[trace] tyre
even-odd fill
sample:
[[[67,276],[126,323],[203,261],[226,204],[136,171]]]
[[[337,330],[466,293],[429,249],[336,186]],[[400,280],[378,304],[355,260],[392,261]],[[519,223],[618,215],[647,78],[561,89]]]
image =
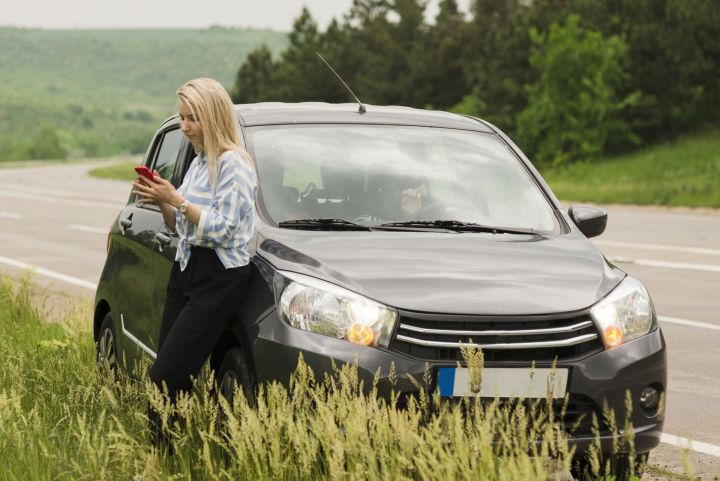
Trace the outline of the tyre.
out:
[[[236,347],[231,349],[224,355],[217,373],[217,381],[219,388],[219,394],[223,396],[228,402],[232,406],[235,393],[235,389],[241,389],[248,402],[253,405],[255,401],[255,380],[244,353],[240,347]]]
[[[638,453],[633,460],[628,454],[604,455],[602,461],[599,475],[601,479],[605,476],[614,476],[616,481],[629,481],[632,475],[639,479],[642,478],[648,459],[649,453]],[[571,473],[574,479],[579,481],[599,479],[592,474],[592,471],[589,461],[586,456],[582,456],[573,460]]]
[[[107,313],[104,318],[101,324],[96,345],[96,360],[101,369],[106,368],[112,372],[114,379],[117,379],[117,345],[115,335],[114,324],[110,313]]]

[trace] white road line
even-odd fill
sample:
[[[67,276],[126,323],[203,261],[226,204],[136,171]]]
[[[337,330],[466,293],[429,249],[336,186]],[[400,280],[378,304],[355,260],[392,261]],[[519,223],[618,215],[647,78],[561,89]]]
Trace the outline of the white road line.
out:
[[[97,284],[91,282],[86,280],[62,274],[30,264],[5,257],[0,256],[0,263],[23,269],[30,269],[35,274],[58,280],[94,291],[97,289]]]
[[[659,320],[664,323],[669,323],[694,327],[713,330],[720,330],[720,325],[717,325],[709,323],[698,321],[689,320],[671,317],[663,316],[658,316]]]
[[[114,203],[96,201],[80,200],[76,200],[46,195],[39,195],[28,193],[13,192],[0,190],[0,196],[18,198],[22,199],[44,201],[54,203],[61,203],[84,206],[113,209],[113,210],[117,211],[123,207],[122,202]]]
[[[114,201],[114,197],[105,197],[94,195],[82,197],[77,194],[79,192],[50,189],[45,187],[41,187],[17,184],[18,183],[6,183],[0,182],[0,189],[18,193],[27,193],[43,195],[50,195],[56,197],[63,197],[71,200],[76,199],[89,201],[110,202],[110,203]],[[130,187],[130,182],[128,182],[128,187]]]
[[[0,211],[0,218],[13,219],[21,219],[22,217],[21,215],[16,213],[10,212],[6,212]]]
[[[720,457],[720,446],[693,440],[665,433],[662,433],[661,438],[661,442],[700,453],[716,457]]]
[[[596,239],[593,242],[600,246],[617,247],[623,247],[628,248],[650,250],[669,251],[708,255],[715,255],[720,256],[720,250],[715,249],[669,245],[625,242]]]
[[[642,259],[638,259],[616,256],[607,258],[612,262],[634,264],[643,266],[689,270],[694,270],[720,273],[720,265],[700,264],[677,262],[661,261]]]
[[[107,229],[102,229],[94,227],[76,224],[69,224],[68,228],[81,231],[100,234],[106,234],[109,232],[109,228]]]

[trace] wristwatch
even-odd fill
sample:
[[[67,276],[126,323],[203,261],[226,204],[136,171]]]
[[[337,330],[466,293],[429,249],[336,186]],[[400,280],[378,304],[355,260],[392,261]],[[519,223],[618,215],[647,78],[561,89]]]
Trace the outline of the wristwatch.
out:
[[[187,200],[184,200],[178,207],[179,212],[183,214],[184,214],[187,212],[188,206],[189,204]]]

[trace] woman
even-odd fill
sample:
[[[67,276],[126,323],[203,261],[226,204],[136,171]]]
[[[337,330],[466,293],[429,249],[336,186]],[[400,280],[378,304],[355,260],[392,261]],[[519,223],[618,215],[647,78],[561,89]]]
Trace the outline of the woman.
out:
[[[165,383],[172,404],[180,391],[188,392],[192,387],[190,376],[196,376],[234,314],[238,311],[250,270],[247,244],[253,235],[254,215],[253,208],[257,179],[250,157],[239,142],[232,102],[224,88],[215,79],[199,78],[188,82],[177,91],[182,132],[193,145],[198,156],[194,159],[181,186],[176,190],[172,184],[154,172],[155,181],[139,176],[134,183],[135,192],[144,198],[140,202],[157,204],[161,210],[165,224],[179,233],[178,249],[168,284],[158,344],[157,357],[149,372],[150,379],[161,389]],[[148,413],[153,444],[168,440],[161,428],[158,413],[149,406]]]

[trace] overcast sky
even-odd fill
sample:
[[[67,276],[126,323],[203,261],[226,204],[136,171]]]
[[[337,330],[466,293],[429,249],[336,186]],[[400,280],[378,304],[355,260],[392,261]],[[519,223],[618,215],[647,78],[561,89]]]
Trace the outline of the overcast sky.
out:
[[[53,28],[190,27],[207,27],[212,25],[252,27],[288,31],[304,5],[309,7],[313,16],[323,29],[333,17],[340,18],[349,8],[353,0],[0,0],[0,26],[13,26]],[[437,0],[431,0],[427,15],[432,18],[436,10]],[[470,0],[459,0],[459,4],[465,11]]]

